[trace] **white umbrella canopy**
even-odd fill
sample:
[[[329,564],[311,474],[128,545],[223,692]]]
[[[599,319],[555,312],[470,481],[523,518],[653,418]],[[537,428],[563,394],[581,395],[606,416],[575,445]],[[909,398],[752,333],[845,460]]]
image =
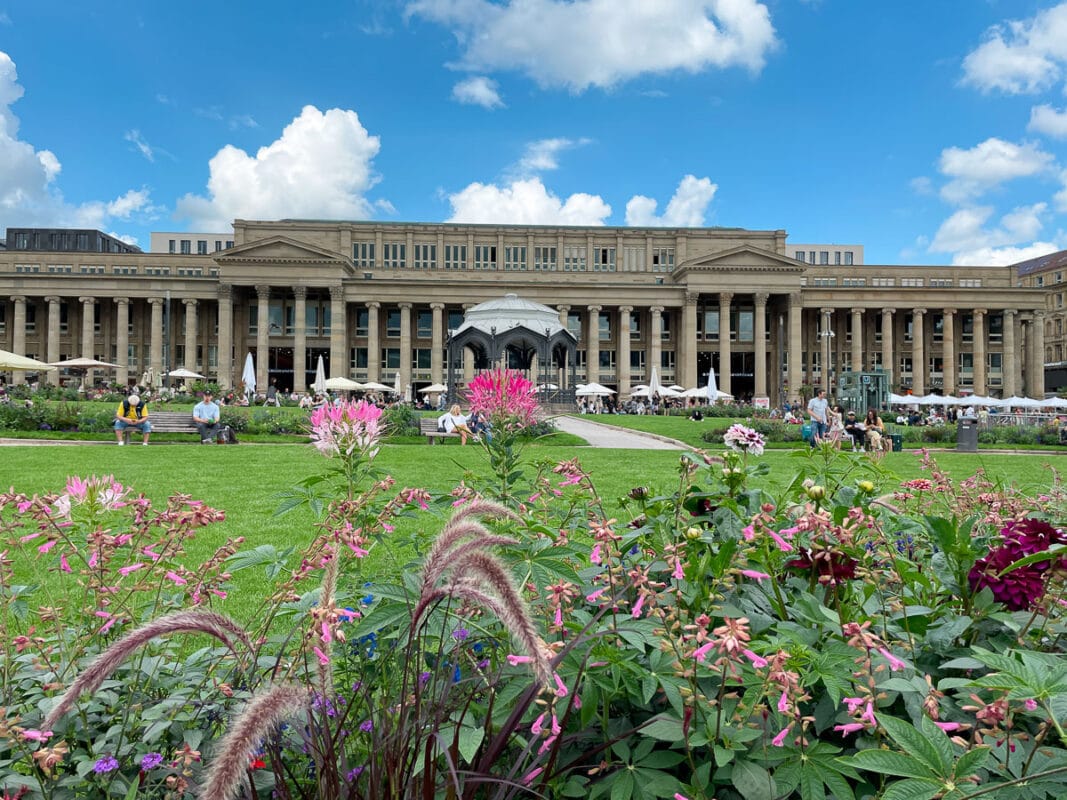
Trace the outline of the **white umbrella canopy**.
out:
[[[434,383],[417,391],[422,394],[433,393],[439,393],[447,391],[447,387],[444,385],[439,383]]]
[[[205,376],[183,368],[178,368],[180,369],[173,370],[167,373],[169,377],[172,377],[184,379],[206,379]]]
[[[1056,397],[1052,398],[1046,398],[1045,405],[1049,407],[1062,409],[1067,407],[1067,398]]]
[[[5,350],[0,350],[0,369],[7,370],[48,371],[54,371],[56,367],[40,361]]]
[[[1013,396],[1004,400],[1004,405],[1008,407],[1017,408],[1038,408],[1044,405],[1043,401],[1038,400],[1026,397]]]
[[[588,384],[579,384],[575,396],[608,396],[616,393],[615,391],[598,383],[593,382]]]
[[[888,403],[895,405],[902,405],[913,404],[917,401],[913,396],[900,395],[893,393],[889,393],[888,398]]]
[[[362,385],[364,389],[370,391],[383,392],[392,391],[392,387],[390,387],[381,383],[372,381]]]
[[[362,384],[342,376],[329,378],[325,380],[325,388],[330,390],[351,391],[361,390],[365,388]]]
[[[64,361],[54,362],[49,362],[51,366],[59,368],[76,369],[113,368],[118,368],[120,365],[95,359],[85,358],[75,358]]]
[[[658,376],[657,368],[653,365],[648,385],[649,397],[661,392],[662,388]]]
[[[318,358],[313,386],[314,391],[319,394],[323,394],[327,391],[324,361],[321,354]]]
[[[402,394],[401,379],[400,374],[398,371],[395,375],[394,385],[391,390],[393,394],[399,398]]]
[[[254,395],[256,391],[256,370],[253,356],[250,351],[246,356],[242,376],[242,381],[244,384],[246,395]]]
[[[719,393],[717,386],[716,377],[714,367],[709,367],[708,375],[708,379],[705,391],[705,395],[709,402],[714,403],[719,399]]]

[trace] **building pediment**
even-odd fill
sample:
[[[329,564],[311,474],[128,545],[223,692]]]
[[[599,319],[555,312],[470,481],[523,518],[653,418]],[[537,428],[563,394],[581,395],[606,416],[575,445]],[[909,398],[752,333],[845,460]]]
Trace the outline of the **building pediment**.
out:
[[[731,249],[711,254],[707,254],[688,259],[677,266],[672,275],[674,281],[682,281],[689,277],[704,275],[730,273],[769,273],[803,275],[807,269],[805,264],[792,258],[748,245],[743,245]]]
[[[299,268],[320,267],[336,275],[339,268],[347,276],[355,273],[351,260],[335,252],[282,236],[273,236],[243,244],[229,249],[215,259],[220,266],[290,266]]]

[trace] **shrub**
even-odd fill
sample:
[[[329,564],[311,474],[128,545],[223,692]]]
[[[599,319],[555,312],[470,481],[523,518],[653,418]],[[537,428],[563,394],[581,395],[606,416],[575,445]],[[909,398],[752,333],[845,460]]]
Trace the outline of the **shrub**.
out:
[[[396,404],[383,410],[383,427],[388,436],[418,436],[420,432],[419,425],[420,414],[411,405],[403,404]]]

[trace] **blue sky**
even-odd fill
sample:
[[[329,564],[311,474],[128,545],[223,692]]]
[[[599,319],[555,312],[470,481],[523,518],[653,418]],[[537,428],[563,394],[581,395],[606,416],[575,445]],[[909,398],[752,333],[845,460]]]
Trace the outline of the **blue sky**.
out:
[[[791,242],[863,244],[868,264],[1002,264],[1067,247],[1067,3],[1030,0],[592,0],[324,0],[298,5],[270,0],[172,3],[0,0],[0,225],[85,225],[120,234],[147,248],[149,231],[216,230],[234,218],[313,218],[561,224],[708,225],[787,230]]]

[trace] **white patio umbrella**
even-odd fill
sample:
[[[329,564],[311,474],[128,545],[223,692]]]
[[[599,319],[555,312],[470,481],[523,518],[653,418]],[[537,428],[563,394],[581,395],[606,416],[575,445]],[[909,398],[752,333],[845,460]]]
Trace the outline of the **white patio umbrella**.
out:
[[[1004,405],[1011,408],[1036,408],[1041,407],[1044,403],[1033,398],[1013,396],[1004,400]]]
[[[893,393],[889,393],[888,398],[888,402],[892,405],[905,405],[912,404],[916,402],[914,397],[905,395],[900,395]]]
[[[598,383],[580,384],[576,392],[576,396],[608,396],[616,393],[615,391]]]
[[[205,376],[183,368],[180,368],[169,372],[167,376],[184,379],[205,379]]]
[[[51,366],[59,368],[76,369],[113,368],[118,368],[120,365],[95,359],[85,358],[75,358],[64,361],[54,362],[49,362]]]
[[[394,384],[390,391],[399,399],[402,395],[402,390],[400,373],[398,371],[395,375]]]
[[[411,403],[413,399],[412,392],[412,387],[410,383],[406,385],[404,393],[404,402]]]
[[[422,394],[435,393],[439,393],[447,391],[447,387],[444,385],[439,383],[434,383],[417,391]]]
[[[369,382],[362,385],[365,390],[379,392],[385,392],[392,391],[392,388],[379,382]]]
[[[324,361],[322,355],[319,355],[317,363],[315,377],[313,385],[314,391],[319,394],[323,394],[327,391]]]
[[[716,377],[714,367],[709,367],[708,378],[705,395],[709,403],[715,403],[719,398],[719,393],[717,387]]]
[[[242,380],[244,384],[246,395],[251,398],[256,393],[256,370],[253,356],[250,351],[246,356],[242,376]]]
[[[650,397],[661,392],[661,385],[658,376],[657,368],[653,365],[648,385],[649,398]]]
[[[338,377],[332,377],[325,380],[325,388],[330,390],[355,391],[363,389],[363,385],[346,377],[340,376]]]
[[[56,367],[46,363],[28,357],[4,350],[0,350],[0,369],[7,370],[48,371],[55,371]]]
[[[1053,398],[1048,398],[1045,402],[1046,406],[1060,409],[1067,408],[1067,398],[1055,397]]]

